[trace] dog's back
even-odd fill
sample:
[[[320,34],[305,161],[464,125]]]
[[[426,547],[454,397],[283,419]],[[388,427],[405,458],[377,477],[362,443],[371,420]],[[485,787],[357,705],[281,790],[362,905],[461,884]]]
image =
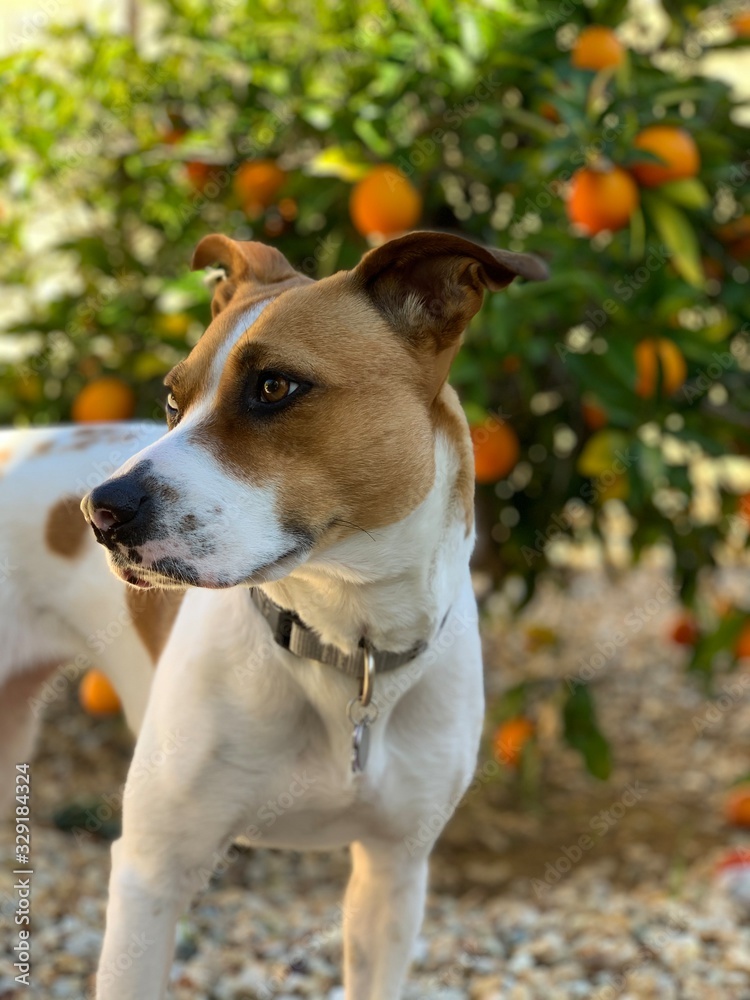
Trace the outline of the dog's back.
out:
[[[17,762],[28,758],[33,745],[37,721],[45,704],[59,695],[87,669],[95,665],[110,675],[120,693],[131,726],[136,729],[145,707],[153,666],[147,645],[133,626],[133,595],[110,571],[79,510],[80,498],[119,468],[132,455],[164,433],[159,425],[130,423],[0,431],[0,740],[0,788],[10,790],[13,782],[5,780]]]

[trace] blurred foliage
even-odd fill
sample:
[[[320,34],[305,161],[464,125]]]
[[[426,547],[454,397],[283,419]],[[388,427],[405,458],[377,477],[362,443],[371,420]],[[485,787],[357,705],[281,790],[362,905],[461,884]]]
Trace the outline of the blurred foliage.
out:
[[[521,284],[487,300],[452,376],[472,420],[493,413],[513,427],[521,442],[521,460],[506,480],[479,488],[486,538],[484,558],[495,574],[521,573],[529,594],[560,538],[586,539],[600,533],[602,500],[619,496],[632,514],[634,551],[664,539],[672,544],[683,597],[690,601],[700,568],[747,537],[739,530],[730,456],[750,453],[750,300],[747,293],[749,240],[723,238],[721,226],[749,212],[747,130],[736,122],[727,86],[696,74],[696,63],[729,15],[720,8],[668,2],[669,29],[654,49],[634,25],[624,65],[597,74],[571,67],[570,49],[585,23],[620,26],[627,8],[622,0],[600,0],[596,4],[448,2],[444,0],[356,0],[336,5],[298,0],[164,0],[147,8],[159,27],[136,47],[130,37],[98,33],[84,26],[51,29],[0,62],[0,226],[4,247],[0,270],[7,314],[0,364],[0,421],[39,424],[69,419],[73,400],[86,381],[116,372],[136,388],[140,416],[162,418],[162,377],[196,340],[208,319],[208,291],[186,268],[194,244],[211,230],[275,243],[296,266],[317,277],[354,264],[368,246],[349,220],[351,183],[375,163],[391,162],[408,174],[425,199],[421,227],[456,228],[491,245],[536,252],[550,263],[552,278],[543,285]],[[566,183],[576,169],[603,156],[627,168],[637,132],[653,123],[683,125],[699,144],[700,178],[645,192],[628,228],[587,238],[570,226],[565,210]],[[644,337],[667,338],[678,346],[687,363],[687,383],[673,395],[637,396],[634,345]],[[288,175],[272,205],[246,214],[231,181],[239,163],[258,158],[276,160]],[[587,696],[578,690],[566,711],[566,735],[595,758],[598,738]],[[709,457],[719,459],[708,496],[698,474]],[[212,165],[204,191],[197,190],[195,162]],[[605,411],[596,429],[586,406]],[[592,770],[607,771],[606,748]]]

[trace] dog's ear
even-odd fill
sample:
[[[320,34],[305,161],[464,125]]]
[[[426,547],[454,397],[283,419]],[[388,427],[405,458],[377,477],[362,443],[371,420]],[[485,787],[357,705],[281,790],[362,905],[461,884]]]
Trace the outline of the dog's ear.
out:
[[[273,247],[254,241],[237,241],[220,234],[214,234],[205,237],[199,242],[194,252],[191,264],[192,270],[202,270],[213,265],[225,274],[218,274],[214,284],[211,314],[215,317],[229,303],[243,285],[259,288],[266,286],[277,286],[284,282],[306,283],[311,280],[295,270],[283,254]],[[279,290],[275,287],[274,294]]]
[[[352,272],[352,277],[394,328],[413,345],[432,348],[438,354],[452,347],[455,353],[463,331],[481,306],[485,290],[495,291],[504,288],[518,276],[531,280],[544,280],[548,275],[546,265],[532,255],[485,247],[458,235],[436,232],[415,232],[389,242],[367,253]]]

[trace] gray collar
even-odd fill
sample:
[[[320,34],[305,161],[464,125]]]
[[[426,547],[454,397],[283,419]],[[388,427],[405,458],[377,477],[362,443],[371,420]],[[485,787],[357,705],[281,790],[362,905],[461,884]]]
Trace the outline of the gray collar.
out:
[[[332,666],[351,677],[362,679],[365,673],[365,651],[368,650],[373,660],[374,669],[377,673],[391,671],[410,662],[426,649],[427,643],[421,642],[405,652],[395,652],[379,650],[367,646],[365,639],[361,639],[358,648],[352,653],[345,653],[333,645],[323,643],[312,629],[303,622],[295,612],[279,607],[258,588],[250,588],[251,598],[268,623],[275,642],[281,647],[300,657],[307,658]]]

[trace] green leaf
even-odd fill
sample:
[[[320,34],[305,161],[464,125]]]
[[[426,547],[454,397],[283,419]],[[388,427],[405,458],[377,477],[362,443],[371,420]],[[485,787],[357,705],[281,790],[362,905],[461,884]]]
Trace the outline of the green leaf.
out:
[[[711,198],[704,184],[696,178],[677,180],[660,185],[659,192],[672,202],[688,209],[700,209],[707,208],[711,203]]]
[[[607,741],[599,729],[596,719],[594,705],[588,687],[582,684],[574,683],[570,694],[565,703],[563,710],[564,737],[568,745],[580,752],[590,773],[601,780],[606,780],[610,775],[612,767],[611,751]]]
[[[698,288],[703,288],[705,280],[698,240],[690,221],[683,211],[665,199],[654,193],[644,193],[643,203],[665,245],[672,252],[671,261],[678,272],[688,283]]]
[[[735,610],[722,619],[715,630],[702,636],[696,644],[688,668],[692,672],[702,674],[706,680],[710,681],[713,671],[715,658],[720,652],[732,650],[747,620],[746,615]]]

